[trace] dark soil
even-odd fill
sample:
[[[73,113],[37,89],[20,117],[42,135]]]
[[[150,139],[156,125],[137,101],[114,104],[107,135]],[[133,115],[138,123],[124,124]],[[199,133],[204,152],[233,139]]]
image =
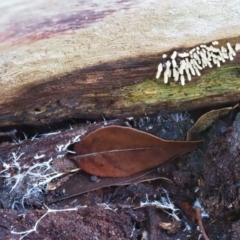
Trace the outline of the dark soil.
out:
[[[44,138],[47,143],[43,147],[48,146],[51,152],[44,151],[39,144],[42,139],[19,144],[2,143],[1,147],[0,192],[1,211],[0,228],[0,239],[49,239],[131,239],[144,240],[167,239],[171,240],[184,239],[201,239],[195,211],[193,206],[198,198],[202,206],[202,212],[206,211],[208,217],[202,217],[204,227],[208,236],[212,240],[240,239],[240,148],[240,114],[234,116],[234,123],[229,116],[216,122],[200,136],[204,141],[200,148],[162,165],[149,175],[144,178],[123,183],[113,183],[104,188],[94,187],[94,183],[98,184],[105,179],[90,178],[85,174],[85,180],[89,190],[81,195],[81,188],[77,187],[79,179],[83,178],[83,173],[67,173],[59,181],[54,180],[51,184],[45,185],[41,188],[26,195],[33,180],[30,176],[23,178],[21,183],[13,190],[14,182],[7,182],[6,172],[12,176],[18,174],[19,166],[11,167],[7,172],[5,164],[10,164],[14,159],[13,152],[19,156],[24,151],[19,160],[21,167],[21,172],[27,170],[26,164],[47,161],[51,156],[55,158],[51,164],[59,173],[61,168],[75,169],[72,163],[66,165],[65,158],[68,150],[55,151],[57,144],[65,144],[75,136],[73,130],[64,131],[59,136]],[[187,131],[194,123],[188,114],[169,114],[161,111],[156,117],[146,117],[127,123],[141,130],[146,131],[164,139],[179,140],[185,140]],[[172,204],[173,209],[163,209],[158,205],[162,202]],[[48,155],[38,160],[33,158],[36,153]],[[35,230],[24,236],[24,232],[32,229],[38,220],[38,223]],[[51,173],[52,169],[48,169],[46,173]],[[174,213],[180,221],[173,217]],[[90,129],[86,128],[84,134]],[[147,204],[141,206],[141,202]],[[35,180],[34,185],[39,179]]]
[[[208,213],[216,219],[216,220],[221,221],[225,220],[226,224],[222,230],[224,233],[223,229],[228,227],[229,223],[228,220],[235,220],[239,218],[240,208],[240,144],[240,114],[238,114],[231,128],[227,134],[211,141],[208,148],[204,158],[204,175],[205,183],[202,190],[201,195],[203,202]]]

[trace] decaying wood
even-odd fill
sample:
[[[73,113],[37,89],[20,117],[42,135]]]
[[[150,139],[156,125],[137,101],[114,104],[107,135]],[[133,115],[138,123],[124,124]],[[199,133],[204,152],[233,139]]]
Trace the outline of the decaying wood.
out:
[[[71,162],[67,156],[69,147],[72,143],[73,139],[76,139],[76,142],[91,132],[99,128],[111,125],[121,125],[124,123],[120,120],[113,120],[106,122],[98,123],[90,125],[80,126],[74,128],[56,132],[49,133],[37,136],[32,139],[28,139],[17,143],[11,143],[5,142],[0,145],[0,159],[3,159],[6,164],[13,162],[13,152],[17,155],[22,153],[21,162],[20,166],[26,164],[30,165],[38,159],[33,156],[41,155],[44,157],[38,158],[44,160],[52,158],[57,160]],[[61,169],[56,169],[59,171],[67,171],[66,166]],[[76,166],[74,163],[67,166]],[[2,170],[2,164],[1,162],[0,167]]]
[[[220,40],[220,45],[229,41],[233,43],[240,42],[239,19],[240,5],[239,0],[229,1],[225,0],[220,3],[212,0],[206,1],[180,1],[173,0],[165,2],[155,0],[139,1],[90,1],[84,2],[77,0],[68,1],[60,6],[45,0],[35,2],[11,0],[1,5],[0,10],[2,14],[0,41],[1,64],[0,71],[1,77],[0,122],[1,126],[23,123],[28,124],[38,124],[62,120],[73,117],[88,118],[98,118],[103,114],[108,117],[114,117],[147,114],[155,112],[161,108],[167,108],[173,111],[182,110],[187,110],[208,105],[229,102],[236,102],[240,100],[239,85],[239,53],[233,62],[229,62],[219,69],[214,68],[203,72],[202,78],[194,78],[191,83],[184,87],[173,83],[172,86],[164,85],[162,79],[156,81],[155,77],[158,63],[161,59],[162,54],[175,49],[189,49],[201,43],[208,43],[214,40]]]
[[[95,124],[75,127],[74,129],[69,129],[62,131],[50,133],[42,136],[37,136],[33,139],[29,139],[21,142],[19,144],[3,142],[0,146],[0,174],[1,172],[0,181],[2,184],[4,180],[5,183],[2,194],[5,209],[6,208],[11,208],[17,200],[15,200],[20,198],[24,201],[26,195],[29,194],[29,185],[33,189],[46,185],[40,182],[46,177],[43,177],[43,172],[48,179],[46,184],[50,182],[51,176],[55,175],[56,177],[65,176],[70,176],[71,172],[73,171],[79,170],[73,161],[69,159],[71,145],[78,141],[87,134],[99,128],[111,125],[121,125],[124,123],[119,120],[113,120],[111,121]],[[37,198],[41,198],[44,196],[37,196]],[[4,191],[9,194],[4,195]],[[35,196],[30,199],[36,198],[36,194]]]

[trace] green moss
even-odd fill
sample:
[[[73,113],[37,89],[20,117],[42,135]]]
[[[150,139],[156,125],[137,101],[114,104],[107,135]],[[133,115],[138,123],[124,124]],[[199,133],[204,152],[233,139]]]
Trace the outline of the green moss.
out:
[[[190,82],[186,82],[186,86],[182,86],[175,82],[171,82],[167,85],[163,83],[163,79],[161,78],[157,80],[155,79],[150,79],[145,81],[141,83],[130,86],[125,87],[118,91],[122,92],[119,94],[124,96],[124,103],[127,108],[138,103],[154,104],[172,101],[177,102],[186,102],[186,97],[188,101],[196,99],[200,99],[208,97],[218,96],[223,94],[234,93],[232,92],[240,93],[240,65],[231,65],[226,65],[215,69],[203,75],[199,78]]]

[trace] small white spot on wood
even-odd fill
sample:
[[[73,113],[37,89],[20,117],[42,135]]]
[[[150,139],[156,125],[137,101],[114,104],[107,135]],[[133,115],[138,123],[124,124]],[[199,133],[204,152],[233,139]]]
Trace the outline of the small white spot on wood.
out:
[[[240,43],[236,43],[235,48],[236,51],[239,51],[240,49]]]
[[[218,41],[214,41],[213,40],[212,45],[218,45],[220,43]]]

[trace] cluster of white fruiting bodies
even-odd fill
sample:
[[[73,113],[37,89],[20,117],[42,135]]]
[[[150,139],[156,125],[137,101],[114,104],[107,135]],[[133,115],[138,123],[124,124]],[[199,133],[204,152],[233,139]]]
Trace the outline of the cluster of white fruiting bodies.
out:
[[[200,71],[205,68],[208,67],[212,68],[213,64],[220,68],[221,62],[224,63],[228,59],[233,60],[236,55],[236,51],[240,51],[240,45],[238,42],[235,46],[235,51],[229,42],[227,43],[226,47],[222,46],[221,48],[214,47],[219,44],[218,41],[213,41],[211,45],[207,46],[208,45],[201,45],[191,49],[189,52],[185,52],[179,53],[175,50],[168,59],[166,54],[162,54],[163,61],[158,66],[158,70],[156,76],[157,79],[159,79],[163,71],[164,83],[168,83],[169,78],[173,77],[176,82],[180,79],[181,85],[185,85],[185,77],[190,82],[193,74],[194,77],[195,75],[199,76],[201,75]]]

